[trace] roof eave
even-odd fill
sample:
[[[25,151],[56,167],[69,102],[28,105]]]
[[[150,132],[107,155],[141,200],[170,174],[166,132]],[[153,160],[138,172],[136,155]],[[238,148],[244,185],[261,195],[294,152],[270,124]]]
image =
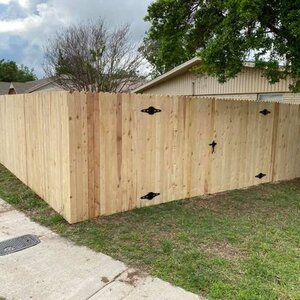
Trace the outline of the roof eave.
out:
[[[143,92],[144,90],[149,88],[157,84],[173,77],[178,74],[179,74],[192,67],[199,63],[201,60],[197,57],[196,57],[178,66],[162,75],[147,83],[132,91],[132,93],[136,93]]]

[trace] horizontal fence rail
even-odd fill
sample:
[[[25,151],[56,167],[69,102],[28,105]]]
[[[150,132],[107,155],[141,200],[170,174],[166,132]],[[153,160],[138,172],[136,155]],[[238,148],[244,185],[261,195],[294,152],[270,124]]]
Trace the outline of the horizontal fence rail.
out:
[[[69,222],[74,223],[98,216],[111,214],[160,203],[251,186],[262,183],[292,179],[300,176],[300,105],[260,102],[174,96],[158,96],[129,94],[48,92],[35,94],[0,96],[0,162],[45,200]]]

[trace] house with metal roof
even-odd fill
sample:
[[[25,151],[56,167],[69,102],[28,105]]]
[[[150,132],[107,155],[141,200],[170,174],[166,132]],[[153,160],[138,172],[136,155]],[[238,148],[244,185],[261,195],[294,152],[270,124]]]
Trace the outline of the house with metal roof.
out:
[[[241,72],[235,78],[231,79],[224,83],[218,82],[217,78],[203,74],[194,71],[194,68],[201,64],[200,58],[194,58],[149,82],[146,83],[133,91],[134,93],[138,93],[160,95],[179,95],[192,96],[213,97],[227,99],[237,99],[260,100],[275,101],[291,103],[300,103],[300,93],[292,93],[289,89],[290,84],[292,84],[292,79],[289,78],[274,84],[270,84],[267,79],[263,76],[263,70],[255,68],[253,63],[245,63]]]

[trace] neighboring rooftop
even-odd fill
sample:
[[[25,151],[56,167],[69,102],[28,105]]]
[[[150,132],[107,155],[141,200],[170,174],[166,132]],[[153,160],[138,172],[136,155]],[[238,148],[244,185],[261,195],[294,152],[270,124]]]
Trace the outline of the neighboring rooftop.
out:
[[[201,60],[200,58],[196,57],[176,67],[171,70],[152,80],[142,85],[134,90],[133,89],[133,93],[140,93],[149,88],[172,78],[184,73],[185,72],[189,70],[193,67],[200,64]],[[254,68],[254,63],[250,62],[244,62],[244,67]]]
[[[50,78],[47,78],[39,80],[22,83],[23,82],[0,82],[0,95],[15,94],[24,94],[42,90],[49,89],[48,85],[56,89],[54,90],[59,90],[63,89]],[[130,82],[120,83],[120,87],[118,88],[118,92],[127,93],[128,93],[137,88],[145,83],[145,81],[142,77],[141,79],[136,81],[137,82]]]
[[[26,83],[18,82],[0,82],[0,95],[3,95],[8,94],[9,90],[13,88],[17,94],[21,94],[34,92],[34,91],[39,89],[49,84],[54,84],[53,80],[52,80],[48,78],[44,78],[46,79],[42,79],[34,81],[24,82]]]

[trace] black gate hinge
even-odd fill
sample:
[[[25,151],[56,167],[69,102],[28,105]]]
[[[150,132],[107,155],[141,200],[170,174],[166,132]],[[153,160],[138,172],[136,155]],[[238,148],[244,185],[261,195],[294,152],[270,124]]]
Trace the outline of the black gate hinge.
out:
[[[260,113],[266,116],[267,115],[271,113],[269,110],[265,109],[261,111],[260,112]]]
[[[151,192],[146,195],[141,197],[141,199],[146,200],[151,200],[160,195],[160,193],[155,193]]]
[[[150,107],[146,109],[142,109],[141,112],[146,113],[150,114],[148,115],[153,115],[162,111],[161,109],[156,109],[155,107],[151,106]]]
[[[255,176],[255,177],[259,179],[261,179],[265,177],[267,175],[265,174],[261,173]]]

